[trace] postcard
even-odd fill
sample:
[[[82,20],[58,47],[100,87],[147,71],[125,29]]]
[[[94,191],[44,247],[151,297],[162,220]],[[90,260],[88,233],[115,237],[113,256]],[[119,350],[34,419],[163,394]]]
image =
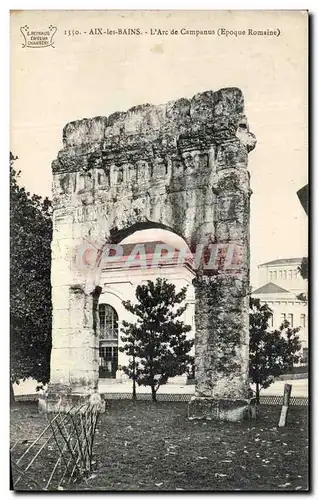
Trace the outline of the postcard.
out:
[[[170,10],[19,10],[10,14],[10,315],[10,450],[12,489],[19,491],[309,491],[308,471],[308,368],[309,362],[308,307],[308,12],[299,10],[256,11]]]

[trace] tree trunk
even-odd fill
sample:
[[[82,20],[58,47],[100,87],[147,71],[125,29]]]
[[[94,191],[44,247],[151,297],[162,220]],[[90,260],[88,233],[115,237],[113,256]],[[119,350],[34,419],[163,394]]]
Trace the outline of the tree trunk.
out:
[[[156,396],[155,383],[153,369],[153,359],[151,355],[150,358],[149,368],[150,378],[150,383],[152,395],[152,401],[156,402],[157,400]]]
[[[151,385],[152,397],[152,401],[156,402],[157,401],[157,397],[156,392],[154,385]]]
[[[260,386],[258,382],[256,384],[256,404],[259,405],[260,401]]]
[[[132,397],[133,401],[136,401],[137,397],[136,396],[136,383],[135,376],[134,374],[133,381],[133,390]]]
[[[133,392],[132,397],[133,401],[136,401],[137,397],[136,396],[136,369],[135,356],[133,356]]]
[[[10,406],[14,406],[15,404],[15,398],[14,394],[13,385],[11,379],[10,380]]]

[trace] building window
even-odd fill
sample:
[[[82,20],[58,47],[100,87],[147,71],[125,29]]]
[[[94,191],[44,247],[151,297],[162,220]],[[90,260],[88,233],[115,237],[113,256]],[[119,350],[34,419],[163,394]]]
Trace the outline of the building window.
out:
[[[285,313],[281,313],[280,318],[281,322],[284,322],[286,319],[286,314]]]
[[[295,270],[293,270],[294,279],[297,279],[298,275],[298,272],[296,268]]]
[[[273,280],[276,280],[277,278],[277,271],[275,271],[277,270],[273,271]]]
[[[300,326],[302,327],[306,327],[306,316],[305,314],[301,314],[300,317]]]
[[[99,356],[105,360],[106,361],[110,361],[114,358],[112,357],[118,357],[118,348],[111,346],[104,346],[100,345],[99,350]]]
[[[292,270],[288,270],[288,279],[292,279]]]
[[[279,278],[281,281],[282,277],[282,270],[280,270],[279,273]]]
[[[101,340],[99,348],[99,378],[116,378],[116,372],[118,368],[118,346],[113,346],[103,345]]]
[[[291,313],[287,314],[287,320],[292,328],[293,326],[293,315],[294,314]]]
[[[271,281],[273,277],[273,275],[272,271],[269,271],[269,280]]]
[[[308,364],[308,348],[303,348],[302,355],[302,360],[301,360],[303,364]]]
[[[100,332],[100,339],[118,339],[118,315],[115,309],[111,306],[107,304],[100,304],[99,307]]]
[[[274,322],[273,315],[274,314],[271,314],[268,321],[269,327],[273,327]]]
[[[287,270],[284,270],[283,273],[283,279],[287,279]]]

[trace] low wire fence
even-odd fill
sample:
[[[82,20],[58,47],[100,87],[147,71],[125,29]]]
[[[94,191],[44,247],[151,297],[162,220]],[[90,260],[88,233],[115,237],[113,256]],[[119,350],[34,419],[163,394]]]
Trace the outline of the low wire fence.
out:
[[[13,488],[20,491],[33,490],[59,490],[68,489],[69,485],[82,478],[90,472],[92,466],[93,444],[100,411],[98,407],[88,404],[71,408],[67,413],[49,413],[50,419],[47,425],[29,445],[29,440],[17,441],[11,445],[10,453]]]
[[[260,404],[269,405],[283,405],[283,396],[278,396],[272,395],[274,396],[267,395],[269,396],[260,396]],[[291,397],[290,400],[289,405],[294,406],[308,406],[308,397]]]
[[[164,394],[157,393],[157,400],[164,402],[189,402],[191,398],[194,394]],[[132,393],[105,393],[100,395],[105,401],[112,400],[123,400],[132,399]],[[269,405],[283,405],[283,396],[277,396],[260,396],[260,404]],[[308,397],[290,397],[290,405],[295,406],[301,405],[302,406],[308,406]],[[151,394],[143,393],[139,393],[137,396],[137,400],[148,401],[152,400]]]
[[[172,393],[168,394],[162,393],[161,395],[158,391],[157,396],[157,400],[164,402],[164,401],[169,402],[189,402],[191,398],[195,394],[178,394]],[[275,395],[260,395],[260,404],[269,405],[283,405],[283,396]],[[127,400],[132,399],[132,393],[104,393],[100,396],[105,400]],[[308,406],[308,397],[290,397],[290,406]],[[36,402],[38,399],[38,395],[24,395],[16,396],[16,401]],[[151,401],[151,394],[145,393],[137,393],[137,400],[144,401]]]

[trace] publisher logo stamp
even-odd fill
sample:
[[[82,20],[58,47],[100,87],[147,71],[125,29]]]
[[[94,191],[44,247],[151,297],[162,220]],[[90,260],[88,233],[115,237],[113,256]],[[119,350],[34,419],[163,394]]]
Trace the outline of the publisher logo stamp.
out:
[[[20,28],[20,30],[24,39],[22,46],[24,48],[35,48],[54,47],[54,39],[53,41],[54,36],[57,31],[57,27],[51,25],[45,30],[31,30],[29,26],[26,25]]]

